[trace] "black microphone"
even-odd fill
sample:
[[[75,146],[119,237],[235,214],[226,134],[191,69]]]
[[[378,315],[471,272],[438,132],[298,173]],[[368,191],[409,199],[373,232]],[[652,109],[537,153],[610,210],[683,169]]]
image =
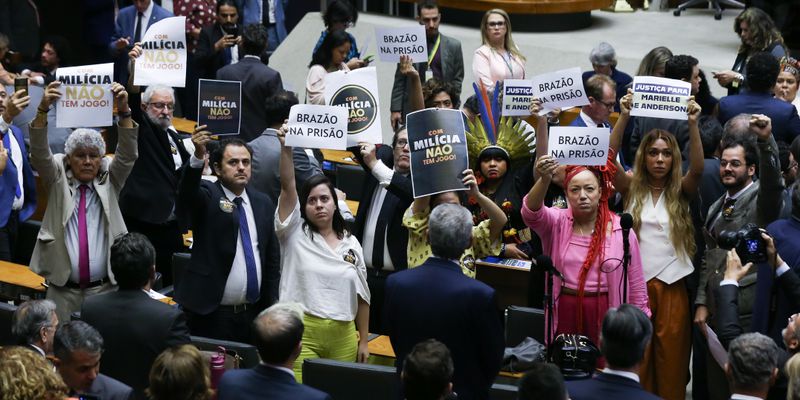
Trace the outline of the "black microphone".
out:
[[[627,213],[622,213],[620,220],[620,225],[622,229],[624,249],[624,253],[625,251],[626,255],[629,251],[629,241],[628,239],[630,230],[633,226],[633,218],[631,214]]]
[[[550,274],[558,277],[562,280],[564,280],[563,276],[554,266],[552,260],[549,256],[543,254],[536,257],[536,263],[537,267]]]

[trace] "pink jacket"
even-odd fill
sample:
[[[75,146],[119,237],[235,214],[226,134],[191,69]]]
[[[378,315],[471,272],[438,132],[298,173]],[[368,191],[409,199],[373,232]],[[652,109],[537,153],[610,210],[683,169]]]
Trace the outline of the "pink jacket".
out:
[[[550,256],[555,267],[565,275],[576,275],[574,270],[579,269],[581,265],[563,265],[563,261],[567,244],[573,234],[573,218],[571,210],[565,209],[551,208],[544,206],[537,211],[533,211],[527,208],[527,194],[524,199],[521,214],[525,224],[537,233],[541,240],[543,253]],[[638,241],[635,233],[632,229],[629,235],[631,257],[628,273],[628,293],[629,303],[641,309],[648,317],[652,314],[649,308],[647,290],[643,274],[642,263]],[[612,213],[612,236],[605,240],[605,259],[613,258],[622,259],[623,255],[622,231],[619,217]],[[622,286],[618,283],[622,281],[623,270],[621,266],[606,276],[608,284],[608,295],[609,307],[617,307],[622,304]],[[553,298],[558,300],[562,283],[558,277],[554,277]],[[558,302],[554,306],[555,314],[553,332],[557,331]],[[596,275],[589,273],[590,278]],[[571,269],[569,273],[563,271]]]

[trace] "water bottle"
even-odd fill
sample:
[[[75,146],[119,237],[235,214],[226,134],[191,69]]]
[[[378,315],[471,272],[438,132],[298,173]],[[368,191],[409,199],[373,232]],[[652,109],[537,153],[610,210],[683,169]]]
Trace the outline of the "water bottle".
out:
[[[220,345],[218,348],[218,352],[211,357],[211,387],[216,390],[218,386],[220,380],[225,371],[225,361],[226,349]]]

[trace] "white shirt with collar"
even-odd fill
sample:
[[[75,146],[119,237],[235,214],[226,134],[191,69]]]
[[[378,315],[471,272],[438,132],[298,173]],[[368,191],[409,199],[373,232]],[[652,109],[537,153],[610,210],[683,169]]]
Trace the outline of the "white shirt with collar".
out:
[[[108,242],[108,225],[105,220],[102,203],[94,187],[94,181],[86,184],[88,188],[85,193],[87,240],[89,244],[89,261],[90,277],[88,281],[92,282],[106,278],[108,273],[106,266],[110,246]],[[79,188],[82,183],[74,178],[71,170],[66,173],[69,180],[74,206],[74,210],[65,227],[65,242],[71,265],[70,281],[74,283],[80,283],[79,262],[79,210],[81,193]]]
[[[602,124],[605,127],[610,126],[606,124],[608,123],[603,121],[599,122],[594,121],[591,117],[582,110],[581,109],[579,116],[583,121],[585,123],[586,127],[597,127],[598,124]]]
[[[143,14],[142,21],[142,26],[140,32],[141,36],[140,39],[143,39],[146,32],[149,26],[149,21],[151,17],[154,6],[154,1],[150,1],[150,3],[146,10],[141,14]],[[133,33],[135,36],[136,27],[136,23],[138,20],[138,9],[134,17],[134,28]],[[133,40],[133,34],[130,39]]]
[[[741,394],[737,394],[735,393],[731,395],[730,399],[733,400],[763,400],[762,398],[758,397]]]
[[[280,365],[270,364],[261,361],[260,364],[266,367],[275,369],[281,371],[282,371],[288,374],[292,377],[294,378],[295,374],[293,370]]]
[[[17,171],[17,179],[21,194],[20,197],[15,197],[12,203],[12,210],[20,210],[24,204],[25,197],[23,182],[24,184],[23,173],[23,157],[22,150],[15,136],[10,128],[11,122],[6,122],[2,116],[0,116],[0,132],[3,135],[8,135],[9,139],[10,149],[7,149],[11,155],[9,161],[13,163]]]
[[[379,183],[372,195],[369,212],[365,221],[363,237],[363,252],[365,256],[365,263],[368,268],[375,268],[372,264],[372,255],[375,250],[375,231],[380,213],[386,196],[388,192],[387,188],[391,182],[395,171],[390,169],[380,160],[379,160],[371,170],[372,174]],[[387,244],[388,226],[383,238],[379,238],[382,245],[384,254],[383,259],[384,263],[382,271],[394,271],[394,267],[392,263]]]
[[[247,303],[246,297],[247,289],[247,268],[241,233],[237,231],[237,238],[236,251],[230,271],[226,283],[221,302],[222,305],[236,305]],[[258,287],[260,288],[262,279],[260,253],[258,246],[258,237],[255,220],[253,214],[253,208],[246,190],[242,192],[241,196],[237,196],[223,185],[220,185],[227,199],[232,202],[237,197],[242,197],[242,206],[246,214],[246,219],[250,236],[256,270]]]
[[[787,263],[783,262],[775,271],[775,277],[777,278],[781,277],[784,273],[788,272],[790,269]],[[739,286],[739,282],[734,279],[724,279],[720,282],[720,286],[726,285],[730,285]]]
[[[640,382],[640,378],[639,378],[638,374],[632,372],[626,371],[616,370],[609,368],[605,367],[602,372],[606,374],[614,375],[626,378],[633,380],[638,383]]]

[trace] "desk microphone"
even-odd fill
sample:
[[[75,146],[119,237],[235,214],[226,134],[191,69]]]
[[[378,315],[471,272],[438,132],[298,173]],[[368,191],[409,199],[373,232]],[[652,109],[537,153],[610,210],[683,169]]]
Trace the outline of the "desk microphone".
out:
[[[564,280],[563,276],[554,266],[552,260],[549,256],[543,254],[536,257],[536,263],[537,267],[550,274],[558,277],[562,280]]]

